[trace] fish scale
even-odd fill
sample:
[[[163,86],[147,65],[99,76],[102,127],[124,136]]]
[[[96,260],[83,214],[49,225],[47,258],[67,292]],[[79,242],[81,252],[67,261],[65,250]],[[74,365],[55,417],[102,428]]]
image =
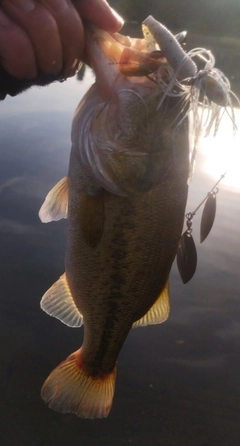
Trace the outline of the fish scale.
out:
[[[67,216],[67,241],[65,262],[66,272],[43,296],[41,306],[45,311],[70,326],[79,327],[84,320],[84,338],[81,348],[73,353],[50,374],[42,388],[42,397],[52,409],[62,412],[71,412],[85,418],[106,417],[111,407],[115,384],[117,357],[132,326],[143,326],[162,322],[167,319],[169,310],[168,279],[182,229],[188,188],[189,160],[188,126],[186,121],[181,121],[181,100],[167,97],[161,108],[157,111],[160,95],[158,85],[141,74],[145,63],[147,73],[152,65],[152,58],[145,52],[137,52],[136,47],[147,49],[145,44],[138,46],[132,38],[134,62],[138,56],[141,60],[140,74],[132,77],[121,73],[121,66],[118,59],[125,50],[122,40],[95,28],[88,30],[86,40],[90,62],[96,72],[96,82],[82,100],[75,114],[72,129],[72,147],[67,180],[61,180],[49,194],[40,212],[43,221],[50,221],[52,211],[55,220]],[[131,47],[127,46],[127,55],[131,58]],[[59,205],[62,195],[64,206]],[[53,203],[55,195],[57,204]]]
[[[171,231],[171,239],[168,240],[169,227],[176,225],[175,215],[179,214],[178,207],[185,207],[186,191],[182,198],[178,196],[178,203],[168,201],[168,186],[166,182],[165,189],[166,196],[162,194],[162,186],[156,187],[144,196],[139,196],[131,200],[129,198],[117,197],[109,193],[105,205],[105,229],[102,237],[96,249],[89,248],[82,238],[80,228],[75,224],[76,233],[72,242],[75,256],[75,250],[77,245],[76,263],[76,271],[84,270],[88,272],[77,277],[77,289],[80,289],[80,308],[83,313],[86,305],[85,325],[87,325],[92,336],[88,337],[87,351],[93,365],[94,350],[99,355],[100,345],[108,346],[110,341],[107,337],[105,328],[109,318],[112,325],[112,319],[117,315],[115,328],[116,336],[111,340],[115,347],[115,354],[112,358],[109,372],[115,363],[117,355],[126,335],[125,325],[129,317],[128,331],[132,324],[132,322],[142,317],[151,306],[159,295],[168,277],[169,271],[174,258],[182,226],[182,215],[176,232]],[[99,333],[99,318],[104,313],[103,334]],[[116,259],[115,252],[120,250],[122,254],[122,259]],[[132,228],[125,227],[124,221],[132,223]],[[162,218],[163,210],[170,207],[167,214]],[[150,222],[151,231],[145,219],[146,214]],[[96,346],[96,326],[98,331],[98,343]],[[82,252],[81,264],[78,255],[79,251]],[[167,254],[171,256],[170,262],[166,262]],[[102,265],[106,263],[106,269],[103,274]],[[82,288],[86,297],[86,303],[81,292]],[[105,370],[104,359],[101,366]],[[113,311],[113,302],[115,302],[115,308]],[[120,335],[123,326],[123,335]],[[98,370],[102,373],[98,364]],[[97,313],[98,304],[100,308]],[[113,351],[109,352],[110,357]],[[146,293],[148,298],[146,303]],[[71,264],[73,269],[73,260]],[[133,230],[137,227],[137,231]]]

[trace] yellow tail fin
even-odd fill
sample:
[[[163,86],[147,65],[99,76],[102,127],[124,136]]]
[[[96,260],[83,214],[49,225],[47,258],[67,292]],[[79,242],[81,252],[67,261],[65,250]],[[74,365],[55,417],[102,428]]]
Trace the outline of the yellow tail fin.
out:
[[[104,377],[98,378],[89,376],[80,366],[81,358],[81,349],[72,354],[51,373],[44,383],[41,391],[41,395],[44,401],[48,404],[51,409],[64,413],[73,413],[82,418],[100,418],[107,417],[111,408],[115,388],[116,366],[112,372]]]

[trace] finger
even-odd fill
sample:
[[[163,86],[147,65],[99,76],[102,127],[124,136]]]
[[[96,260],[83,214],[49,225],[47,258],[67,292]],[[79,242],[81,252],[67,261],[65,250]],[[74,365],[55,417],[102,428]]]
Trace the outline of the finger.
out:
[[[105,0],[73,0],[73,4],[79,13],[82,19],[85,19],[90,21],[100,28],[101,28],[109,32],[116,32],[120,30],[124,22],[122,18],[118,15],[116,11],[111,8]]]
[[[72,76],[78,71],[79,65],[83,57],[84,47],[84,32],[82,22],[75,8],[70,0],[41,0],[41,4],[51,13],[55,20],[61,40],[63,64],[64,70],[63,74],[67,77]]]
[[[55,75],[61,71],[63,62],[62,59],[62,47],[56,23],[50,12],[39,3],[34,0],[1,0],[1,5],[3,9],[10,18],[24,30],[31,40],[34,50],[38,69],[47,74]]]
[[[35,59],[34,51],[30,41],[26,33],[12,21],[0,10],[0,56],[1,64],[7,72],[16,77],[22,79],[33,79],[37,74],[37,69]]]

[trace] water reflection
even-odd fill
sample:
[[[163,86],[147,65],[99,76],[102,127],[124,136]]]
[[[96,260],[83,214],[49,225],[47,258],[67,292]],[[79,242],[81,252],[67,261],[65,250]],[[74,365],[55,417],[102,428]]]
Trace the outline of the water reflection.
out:
[[[167,446],[238,446],[240,441],[240,393],[239,378],[240,370],[239,347],[240,323],[239,275],[240,255],[239,228],[240,214],[239,191],[230,189],[224,181],[220,187],[216,220],[212,232],[201,246],[198,235],[200,213],[195,216],[193,233],[198,252],[198,266],[196,274],[189,284],[182,285],[175,264],[171,276],[172,311],[168,321],[164,325],[133,330],[128,338],[119,358],[116,394],[112,411],[107,420],[85,421],[70,415],[62,416],[45,407],[39,396],[40,388],[49,371],[80,344],[82,331],[70,329],[42,312],[39,307],[40,297],[63,271],[65,222],[42,225],[38,218],[38,211],[44,197],[53,184],[66,174],[70,147],[70,129],[73,110],[94,77],[88,68],[82,84],[73,79],[63,84],[56,84],[42,90],[34,89],[16,98],[9,98],[0,105],[1,156],[0,171],[1,184],[0,193],[0,232],[1,246],[0,255],[1,277],[0,326],[1,341],[0,386],[2,408],[1,419],[0,444],[7,446],[22,444],[26,446],[58,445],[124,446],[130,444],[141,446],[163,444]],[[199,152],[195,174],[189,193],[188,210],[193,210],[213,184],[213,173],[207,163],[209,151],[219,151],[221,137],[210,142]],[[230,146],[229,139],[223,145]]]

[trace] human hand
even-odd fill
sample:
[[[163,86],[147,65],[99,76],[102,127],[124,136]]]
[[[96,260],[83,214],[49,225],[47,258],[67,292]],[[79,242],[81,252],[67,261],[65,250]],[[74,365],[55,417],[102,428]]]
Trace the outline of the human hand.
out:
[[[40,72],[44,75],[56,77],[60,72],[62,77],[69,77],[74,75],[84,57],[84,29],[82,20],[88,20],[109,32],[116,32],[121,28],[122,24],[121,18],[112,10],[105,0],[0,0],[0,58],[2,67],[11,75],[18,79],[31,80],[37,77]]]

